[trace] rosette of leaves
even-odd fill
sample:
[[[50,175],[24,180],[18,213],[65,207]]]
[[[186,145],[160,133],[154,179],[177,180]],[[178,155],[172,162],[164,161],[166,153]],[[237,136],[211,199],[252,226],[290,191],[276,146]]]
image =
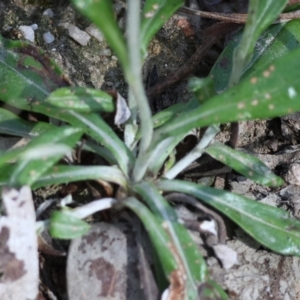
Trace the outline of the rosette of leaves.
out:
[[[250,13],[245,29],[238,34],[236,39],[228,44],[212,71],[214,82],[210,79],[194,79],[190,84],[194,97],[187,103],[176,104],[152,116],[141,78],[141,68],[151,39],[169,17],[184,3],[180,0],[155,1],[146,0],[141,11],[140,1],[128,0],[127,34],[125,39],[116,22],[111,1],[73,0],[75,7],[101,30],[110,46],[117,56],[129,87],[128,104],[130,115],[124,126],[124,139],[120,138],[101,115],[116,111],[116,102],[110,94],[94,89],[70,86],[60,69],[39,50],[27,43],[0,38],[0,99],[11,106],[24,110],[36,112],[61,121],[66,125],[56,126],[48,123],[26,121],[4,108],[0,108],[0,129],[2,133],[30,138],[31,142],[21,148],[2,153],[0,158],[1,184],[16,187],[28,185],[34,188],[53,184],[92,179],[99,179],[116,184],[119,191],[108,206],[116,205],[131,209],[142,221],[156,251],[161,270],[170,283],[170,292],[179,282],[183,299],[197,299],[199,290],[211,299],[226,299],[226,295],[219,286],[210,280],[205,262],[198,249],[164,196],[167,192],[178,192],[190,195],[226,215],[264,246],[278,253],[286,255],[300,255],[300,222],[293,219],[284,211],[246,198],[236,194],[175,179],[180,172],[205,152],[257,183],[269,186],[279,186],[283,181],[271,172],[263,163],[256,158],[221,144],[210,143],[218,131],[218,124],[223,123],[285,115],[300,109],[300,77],[299,20],[271,25],[288,1],[250,1]],[[95,141],[85,148],[103,157],[108,164],[101,166],[62,165],[60,160],[80,143],[83,134]],[[176,146],[193,128],[207,127],[206,132],[197,146],[179,162],[170,159]],[[74,238],[68,231],[69,226],[60,226],[61,218],[55,213],[49,224],[55,237]],[[77,235],[86,232],[86,224],[81,221],[77,223],[68,210],[65,221],[79,228]],[[223,59],[227,59],[229,67],[224,71],[219,63]],[[262,43],[267,36],[268,42]],[[261,47],[255,47],[258,41]]]

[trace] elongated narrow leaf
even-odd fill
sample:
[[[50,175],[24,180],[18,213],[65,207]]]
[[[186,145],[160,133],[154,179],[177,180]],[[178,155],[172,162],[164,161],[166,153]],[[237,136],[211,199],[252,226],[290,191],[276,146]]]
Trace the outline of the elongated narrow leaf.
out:
[[[87,141],[87,143],[83,145],[83,149],[87,151],[90,151],[96,153],[100,156],[104,158],[110,165],[116,165],[117,163],[115,158],[111,152],[107,149],[102,146],[101,146],[90,141]]]
[[[153,125],[154,128],[160,127],[161,126],[178,114],[186,109],[186,103],[178,103],[173,105],[172,105],[167,108],[162,110],[156,114],[152,117]]]
[[[190,92],[194,93],[199,103],[203,103],[208,99],[209,99],[216,94],[215,93],[214,81],[212,77],[200,78],[194,77],[189,80],[188,84],[188,88]]]
[[[259,70],[264,70],[266,66],[289,53],[294,50],[299,48],[300,38],[300,21],[298,18],[297,20],[293,20],[286,23],[273,25],[263,34],[262,39],[259,40],[255,48],[253,58],[250,64],[245,71],[242,78],[247,78],[251,77],[253,73]]]
[[[115,109],[114,101],[112,96],[100,90],[90,88],[80,87],[64,87],[56,90],[50,94],[46,101],[56,107],[72,110],[85,113],[94,112],[113,112]]]
[[[181,271],[183,277],[186,278],[184,286],[186,299],[196,299],[198,295],[198,291],[197,286],[209,280],[207,276],[208,275],[206,266],[197,246],[196,246],[185,228],[177,222],[177,216],[174,211],[160,194],[152,183],[142,182],[134,186],[134,190],[142,196],[150,208],[163,223],[163,227],[170,239],[173,251],[172,252],[173,256],[177,257],[176,261],[180,261],[179,268]],[[215,283],[213,283],[214,288],[210,287],[206,289],[207,295],[213,295],[212,299],[216,298],[221,299],[226,299],[224,291]]]
[[[275,21],[277,17],[283,10],[288,2],[288,0],[278,0],[275,2],[271,0],[261,1],[256,1],[250,0],[250,2],[255,2],[258,9],[254,12],[257,14],[254,18],[255,25],[254,25],[252,30],[255,32],[253,34],[254,38],[254,44],[262,32],[271,24]],[[250,14],[253,13],[250,10]],[[250,7],[251,9],[251,4]]]
[[[85,115],[70,111],[68,115],[60,116],[75,126],[79,125],[86,133],[99,142],[105,147],[110,150],[115,157],[122,171],[127,175],[129,174],[129,171],[133,165],[134,158],[132,153],[121,140],[116,134],[111,127],[106,124],[101,117],[95,114],[91,114]]]
[[[79,113],[71,115],[68,110],[62,110],[44,101],[55,88],[62,87],[69,85],[57,68],[44,54],[40,53],[38,49],[25,43],[13,42],[4,39],[0,36],[0,49],[2,54],[0,57],[0,74],[5,74],[3,80],[0,80],[0,99],[5,102],[20,109],[30,110],[44,114],[70,123],[74,126],[83,128],[87,134],[91,134],[94,139],[102,144],[110,150],[114,155],[125,174],[128,174],[130,168],[133,163],[133,155],[110,127],[97,115],[91,114],[87,116],[81,116]],[[10,84],[14,81],[14,85]]]
[[[144,5],[143,12],[141,27],[141,41],[142,39],[141,48],[143,53],[145,54],[147,50],[148,45],[151,39],[155,34],[163,25],[184,2],[183,0],[147,0]]]
[[[61,109],[57,108],[50,104],[45,102],[45,100],[51,92],[57,88],[62,87],[69,86],[69,82],[65,78],[57,66],[41,51],[37,48],[24,42],[13,41],[7,40],[0,36],[0,74],[1,78],[0,83],[0,99],[6,103],[19,109],[37,112],[50,116],[60,113]]]
[[[38,77],[36,72],[43,72],[34,68],[29,68],[25,64],[22,68],[17,64],[16,59],[22,59],[13,51],[21,51],[25,52],[24,57],[25,61],[32,61],[38,65],[40,60],[48,62],[47,58],[41,54],[34,47],[27,49],[29,47],[19,43],[12,43],[3,39],[2,49],[3,53],[3,62],[0,56],[0,71],[6,74],[5,80],[0,81],[0,97],[2,101],[21,109],[31,110],[37,112],[45,114],[54,118],[63,120],[70,123],[74,126],[79,127],[83,127],[87,134],[91,133],[92,137],[105,146],[114,154],[123,171],[127,174],[133,159],[132,154],[109,126],[97,115],[90,114],[84,117],[77,113],[75,117],[70,115],[68,111],[60,109],[44,101],[52,90],[48,86],[48,81],[43,82],[43,78]],[[46,75],[50,77],[54,81],[49,86],[54,88],[56,83],[64,84],[59,82],[60,78],[59,76],[45,71]],[[10,82],[15,82],[18,88],[14,88]],[[53,64],[46,65],[46,70],[50,69]],[[24,69],[30,73],[25,73]]]
[[[220,132],[219,125],[211,125],[206,129],[204,134],[198,144],[187,154],[174,165],[171,169],[164,173],[162,177],[166,178],[167,179],[171,179],[175,178],[178,174],[184,170],[190,165],[197,159],[202,156],[204,150],[210,143],[219,132]]]
[[[157,146],[158,142],[166,137],[188,131],[196,127],[203,127],[212,124],[230,122],[241,120],[264,118],[279,116],[291,113],[300,109],[300,48],[293,51],[269,65],[263,70],[258,71],[235,87],[230,89],[222,94],[214,97],[205,103],[200,107],[190,112],[184,113],[174,120],[169,122],[155,132],[153,146]]]
[[[112,4],[110,0],[95,1],[91,0],[84,0],[86,1],[78,0],[71,0],[77,9],[97,26],[101,31],[104,34],[105,38],[118,57],[125,70],[129,69],[128,68],[128,63],[127,52],[124,38],[116,22]]]
[[[169,107],[159,112],[152,117],[153,124],[154,128],[156,128],[161,126],[167,122],[171,120],[176,119],[183,112],[191,111],[198,107],[199,107],[199,102],[197,98],[193,98],[186,103],[179,103],[172,105]]]
[[[198,107],[199,107],[199,102],[197,98],[192,98],[191,100],[186,103],[179,103],[172,105],[167,108],[162,110],[156,114],[152,117],[153,127],[153,128],[157,128],[161,126],[167,122],[178,117],[182,112],[186,112],[190,110],[192,110]],[[136,137],[138,141],[141,137],[141,131],[138,131]]]
[[[54,129],[54,126],[50,124],[42,122],[29,122],[22,119],[11,112],[3,108],[0,108],[0,132],[6,134],[15,136],[32,138],[37,136],[53,127]]]
[[[44,102],[43,104],[37,105],[31,108],[34,112],[45,113],[45,114],[52,117],[69,123],[75,127],[82,128],[82,130],[104,146],[114,155],[122,170],[126,174],[128,174],[130,169],[133,164],[133,155],[130,151],[112,129],[99,115],[95,114],[81,114],[74,111],[64,110],[52,107],[53,106],[48,107]],[[26,100],[21,98],[13,104],[19,108],[26,106]],[[4,100],[9,103],[12,99],[8,98]]]
[[[181,135],[177,135],[164,140],[164,141],[148,156],[152,158],[145,158],[138,160],[136,166],[139,171],[144,168],[148,168],[152,174],[157,174],[162,167],[165,161],[172,152],[178,143],[184,138],[186,134]],[[154,128],[159,127],[171,120],[177,118],[182,112],[186,112],[194,109],[199,106],[199,102],[194,96],[189,102],[185,103],[179,103],[171,106],[159,112],[152,117],[153,126]],[[138,141],[141,137],[141,131],[138,131],[136,138]]]
[[[274,3],[274,1],[270,1],[250,0],[249,7],[249,11],[246,24],[241,41],[237,47],[234,51],[233,58],[233,67],[232,71],[229,85],[230,87],[238,83],[245,68],[249,62],[252,56],[253,51],[256,43],[259,37],[273,22],[281,12],[284,8],[288,0],[279,0]]]
[[[152,213],[147,207],[135,198],[130,197],[123,202],[125,206],[133,210],[143,223],[148,233],[157,253],[163,270],[165,275],[174,285],[169,288],[171,289],[180,288],[182,287],[177,285],[177,280],[173,281],[180,273],[178,263],[174,256],[174,250],[172,246],[172,242],[170,236],[166,230],[165,226],[162,222],[161,218]],[[199,296],[205,295],[207,297],[212,297],[206,299],[227,299],[227,296],[220,286],[208,278],[203,284],[203,286],[199,285],[199,289],[195,291],[189,291],[184,295],[184,299],[198,299],[198,291],[201,290]],[[188,247],[194,243],[192,242],[187,246]],[[188,235],[187,231],[185,235]],[[197,248],[195,252],[198,252]],[[161,274],[157,275],[161,277]],[[197,260],[195,263],[198,264]],[[183,285],[186,280],[184,280]]]
[[[39,187],[46,186],[53,184],[68,183],[68,182],[88,180],[95,180],[99,179],[115,183],[120,185],[126,188],[126,179],[123,174],[119,169],[115,167],[95,166],[70,166],[58,165],[51,168],[38,178],[33,187],[34,189]]]
[[[205,152],[214,158],[225,164],[246,177],[258,183],[263,185],[274,186],[279,186],[283,184],[283,180],[279,177],[274,174],[266,165],[257,158],[255,156],[235,150],[227,146],[220,143],[216,143],[212,145],[205,149]]]
[[[1,167],[0,170],[0,187],[7,186],[9,185],[9,181],[12,173],[14,170],[14,164],[8,164],[6,165]]]
[[[270,63],[292,51],[299,47],[300,39],[300,20],[293,20],[286,23],[276,24],[267,29],[258,41],[254,50],[252,58],[242,76],[242,79],[248,78],[253,75],[253,73],[259,70],[264,70]],[[240,41],[242,34],[241,30],[227,45],[218,59],[211,71],[210,74],[214,78],[216,91],[219,92],[223,91],[227,89],[233,63],[232,61],[233,57],[232,53]]]
[[[234,221],[244,230],[255,239],[263,245],[272,250],[281,254],[288,255],[295,255],[300,256],[300,221],[290,217],[288,212],[247,198],[240,195],[187,182],[177,180],[171,181],[163,180],[158,183],[158,189],[167,192],[176,191],[188,194],[197,198],[220,211]]]
[[[105,147],[114,155],[122,170],[126,174],[128,174],[130,168],[133,164],[133,155],[130,151],[112,129],[99,115],[95,114],[81,114],[74,111],[64,110],[48,106],[44,103],[31,107],[34,112],[44,113],[49,116],[69,123],[75,127],[82,128],[83,131]],[[27,105],[25,100],[22,97],[13,103],[16,107],[21,108]],[[4,101],[9,103],[12,99],[8,98]],[[28,107],[25,108],[29,109]]]
[[[60,87],[69,86],[69,82],[65,78],[57,66],[41,51],[37,48],[24,42],[13,41],[7,40],[0,36],[0,74],[6,74],[1,77],[0,84],[0,99],[6,103],[17,108],[40,113],[53,117],[59,118],[59,114],[65,115],[67,111],[63,111],[49,103],[46,103],[45,100],[52,91]]]
[[[175,147],[184,139],[186,135],[181,134],[171,138],[165,140],[157,147],[156,151],[153,151],[153,155],[149,161],[148,169],[152,174],[157,175],[160,170],[168,157],[175,151]]]
[[[35,145],[34,149],[33,151],[31,145],[28,146],[11,149],[5,152],[1,153],[0,154],[0,166],[1,170],[6,169],[8,164],[16,161],[19,159],[43,159],[43,157],[47,155],[45,152],[53,152],[54,156],[54,152],[59,153],[63,152],[70,148],[69,147],[65,148],[61,145],[59,145],[63,147],[56,147],[58,145],[45,144],[43,145],[39,145],[37,149]],[[53,149],[55,146],[56,148],[55,150]]]
[[[32,106],[39,105],[47,97],[49,93],[59,87],[69,86],[69,82],[63,77],[62,73],[54,63],[37,48],[24,42],[19,42],[7,40],[0,36],[0,73],[1,77],[0,84],[0,99],[11,105],[24,109],[31,110]]]
[[[126,199],[123,203],[126,207],[130,208],[140,218],[144,225],[158,254],[160,261],[164,271],[167,278],[169,278],[172,272],[178,269],[178,265],[174,257],[170,248],[170,238],[165,231],[162,225],[161,219],[156,216],[143,204],[135,198],[131,197]]]
[[[83,133],[81,129],[68,127],[61,127],[52,129],[30,142],[14,167],[14,170],[11,175],[10,183],[12,186],[27,185],[31,185],[46,171],[54,164],[66,154],[70,153],[70,150],[80,138]]]
[[[177,260],[181,262],[180,269],[184,272],[183,276],[186,276],[187,280],[186,285],[184,286],[186,295],[192,299],[195,299],[197,295],[197,287],[200,282],[204,282],[207,278],[207,270],[203,259],[199,252],[199,251],[184,227],[177,222],[177,216],[172,208],[151,183],[142,182],[142,183],[137,184],[133,187],[136,192],[141,195],[155,215],[163,221],[165,230],[171,239],[172,247],[174,251],[173,255],[177,256]]]
[[[56,238],[65,239],[72,239],[77,238],[83,235],[89,231],[90,225],[84,221],[74,216],[68,209],[65,209],[61,211],[54,211],[50,219],[50,226],[49,230],[51,235]]]

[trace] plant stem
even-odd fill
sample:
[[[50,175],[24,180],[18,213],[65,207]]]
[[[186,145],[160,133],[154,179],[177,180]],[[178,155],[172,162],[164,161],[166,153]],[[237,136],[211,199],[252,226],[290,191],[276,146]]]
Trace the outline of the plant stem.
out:
[[[140,144],[139,155],[142,155],[148,148],[151,142],[152,138],[153,131],[153,127],[151,119],[151,112],[146,95],[143,85],[142,81],[141,66],[142,58],[141,60],[140,45],[141,40],[140,37],[140,1],[132,0],[128,0],[127,27],[127,33],[128,51],[130,67],[131,71],[127,73],[127,80],[139,111],[139,117],[141,125],[141,130],[142,136]]]
[[[95,213],[96,212],[111,208],[113,205],[117,203],[117,200],[113,198],[104,198],[102,199],[96,200],[89,203],[83,206],[76,208],[72,211],[72,214],[76,217],[82,219],[87,217]]]
[[[194,149],[177,163],[168,171],[163,175],[163,177],[169,179],[173,179],[193,162],[198,158],[202,156],[203,151],[214,138],[215,136],[220,130],[218,125],[213,125],[209,127],[208,128],[205,133],[201,140]]]
[[[164,140],[156,146],[153,150],[145,152],[141,155],[140,153],[139,157],[136,160],[134,167],[133,174],[133,178],[135,182],[139,182],[144,177],[148,167],[150,163],[152,158],[160,154],[159,153],[159,152],[163,146],[164,145],[169,142],[168,140],[173,138],[169,138]]]

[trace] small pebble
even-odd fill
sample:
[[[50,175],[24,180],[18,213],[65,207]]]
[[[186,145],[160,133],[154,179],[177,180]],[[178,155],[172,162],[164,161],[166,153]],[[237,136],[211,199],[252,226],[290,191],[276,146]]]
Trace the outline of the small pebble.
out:
[[[31,42],[34,42],[35,38],[34,30],[33,30],[31,26],[19,26],[19,30],[22,31],[23,34],[25,39]]]
[[[49,32],[47,32],[43,34],[43,38],[46,43],[48,44],[52,43],[55,39],[55,37]]]
[[[36,24],[32,24],[31,27],[34,31],[38,29],[38,25]]]
[[[79,43],[80,45],[85,46],[87,45],[90,39],[90,37],[86,32],[81,30],[77,27],[73,25],[70,25],[68,29],[69,33],[69,36]]]
[[[49,8],[47,9],[43,12],[44,17],[45,16],[49,16],[47,17],[52,18],[54,15],[53,11],[51,11],[53,10]]]
[[[99,42],[102,42],[104,39],[104,37],[102,33],[96,26],[92,24],[88,27],[87,27],[85,31],[91,36],[95,37]]]

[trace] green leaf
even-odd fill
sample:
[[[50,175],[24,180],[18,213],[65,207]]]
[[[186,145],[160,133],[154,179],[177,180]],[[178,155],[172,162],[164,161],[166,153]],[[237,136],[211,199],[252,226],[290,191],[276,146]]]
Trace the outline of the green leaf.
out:
[[[47,123],[41,122],[29,122],[22,119],[6,109],[0,108],[0,132],[6,134],[16,136],[31,138],[38,136],[42,133],[54,127],[53,125]]]
[[[183,140],[186,135],[181,134],[171,138],[166,139],[151,153],[153,154],[149,160],[148,167],[148,172],[149,170],[152,175],[157,175],[166,160],[172,153],[178,144]]]
[[[0,84],[0,99],[10,105],[23,109],[30,110],[33,106],[40,105],[42,101],[44,101],[48,94],[59,87],[68,86],[69,82],[62,76],[62,73],[56,65],[41,51],[33,46],[26,43],[7,40],[0,36],[0,73],[1,77]]]
[[[242,78],[248,78],[252,76],[254,72],[265,69],[268,65],[292,51],[299,48],[300,38],[300,20],[293,20],[286,23],[282,24],[273,25],[262,37],[257,44],[252,61],[245,71]]]
[[[90,88],[82,87],[64,87],[56,90],[50,94],[46,101],[56,107],[73,110],[84,113],[97,112],[113,112],[115,109],[114,101],[112,96],[100,90]]]
[[[213,81],[212,77],[202,78],[201,78],[194,77],[190,79],[188,83],[188,87],[189,91],[195,95],[197,99],[200,104],[203,103],[208,99],[215,95],[214,79]]]
[[[219,125],[210,125],[205,131],[197,145],[188,153],[175,164],[169,171],[166,172],[161,176],[167,179],[174,179],[177,175],[183,171],[197,159],[202,156],[204,150],[212,141],[216,135],[220,132]]]
[[[8,186],[11,175],[14,169],[14,164],[8,164],[3,167],[0,168],[0,187],[7,186]]]
[[[199,103],[199,99],[198,99],[194,97],[187,102],[183,103],[179,103],[172,105],[169,107],[159,112],[153,116],[152,121],[153,119],[154,128],[160,127],[161,126],[169,121],[174,120],[178,117],[184,112],[192,111],[200,106]]]
[[[300,20],[293,20],[286,23],[284,23],[273,25],[267,30],[266,30],[258,41],[254,50],[252,58],[243,74],[242,79],[248,78],[253,75],[253,73],[266,68],[269,64],[293,50],[299,48],[300,38]],[[216,91],[219,92],[223,91],[227,89],[232,68],[233,51],[240,41],[242,34],[241,30],[227,45],[211,70],[210,75],[214,78]]]
[[[99,115],[91,113],[92,114],[81,114],[73,111],[54,109],[50,107],[45,106],[45,104],[41,104],[33,107],[32,110],[36,112],[43,113],[47,115],[56,119],[62,120],[69,123],[75,127],[82,128],[83,131],[99,142],[111,152],[115,157],[122,170],[125,174],[129,174],[129,170],[133,164],[134,158],[131,152],[116,134],[113,130]],[[21,108],[24,102],[21,98],[19,101],[13,104],[17,107]],[[9,102],[10,98],[5,100]],[[106,157],[108,158],[109,154],[107,153]]]
[[[52,237],[63,239],[72,239],[77,238],[87,233],[90,227],[90,225],[84,221],[74,216],[68,209],[65,209],[61,211],[54,211],[51,216],[50,221],[50,226],[49,230]]]
[[[60,116],[75,126],[80,126],[84,131],[87,134],[99,142],[111,152],[117,160],[121,170],[122,170],[127,177],[133,165],[134,157],[132,153],[126,146],[122,140],[118,137],[114,131],[99,115],[95,114],[90,114],[84,115],[70,110],[69,115]]]
[[[113,131],[101,118],[96,115],[91,114],[85,117],[78,114],[72,115],[68,112],[55,107],[51,104],[45,102],[45,98],[54,90],[58,87],[68,86],[62,75],[54,64],[36,48],[25,43],[13,42],[4,39],[0,37],[0,48],[2,55],[0,55],[0,74],[5,74],[5,77],[0,82],[0,98],[5,102],[21,109],[30,110],[48,115],[49,116],[69,122],[74,126],[78,127],[82,127],[87,131],[98,141],[108,148],[115,156],[125,174],[128,174],[130,168],[133,163],[133,155],[129,150]],[[14,81],[14,85],[10,84]]]
[[[126,46],[124,38],[120,30],[116,21],[112,4],[110,0],[103,0],[99,1],[87,0],[84,1],[80,0],[72,0],[73,3],[78,10],[98,27],[104,35],[106,40],[110,46],[114,51],[118,57],[125,71],[129,69],[129,65]]]
[[[114,156],[113,155],[109,150],[91,141],[87,141],[83,146],[83,149],[87,151],[90,151],[96,153],[100,156],[104,158],[110,165],[116,165],[117,163]]]
[[[69,82],[65,78],[57,66],[41,51],[37,48],[24,42],[19,42],[7,40],[0,36],[0,75],[5,74],[0,81],[0,99],[6,103],[17,108],[24,110],[32,111],[44,114],[48,116],[58,117],[62,110],[50,104],[45,102],[46,97],[55,89],[61,87],[69,86]]]
[[[192,98],[189,102],[176,104],[160,112],[153,117],[154,124],[161,125],[173,119],[176,120],[181,113],[186,113],[187,111],[191,111],[200,106],[204,102],[215,94],[213,82],[212,78],[199,79],[201,78],[192,78],[189,82],[189,87],[190,91],[195,93],[195,97]],[[167,138],[159,145],[153,151],[150,159],[148,168],[151,173],[155,175],[159,172],[163,164],[179,143],[186,135],[186,133],[182,134],[176,134],[176,135],[172,137]],[[195,151],[193,149],[193,156],[195,155]]]
[[[251,58],[255,45],[261,33],[269,27],[281,12],[284,8],[288,0],[279,0],[275,2],[270,0],[268,1],[250,0],[248,11],[248,15],[246,24],[241,41],[237,47],[234,51],[233,58],[233,68],[230,79],[229,87],[236,85],[239,81],[242,74],[246,66],[249,62]]]
[[[260,184],[270,186],[281,186],[284,182],[281,178],[277,176],[262,162],[259,159],[252,155],[235,150],[223,144],[219,143],[215,143],[204,150],[209,155],[221,162],[230,167],[244,176]]]
[[[121,171],[117,167],[95,166],[73,166],[57,165],[47,170],[43,175],[38,178],[33,186],[34,190],[39,187],[46,186],[53,184],[58,184],[72,182],[76,181],[91,180],[97,180],[99,179],[115,183],[124,187],[126,187],[126,179]]]
[[[300,221],[290,217],[288,212],[281,209],[264,204],[233,193],[207,187],[192,183],[175,180],[172,181],[162,180],[158,182],[158,188],[165,192],[170,192],[175,191],[185,193],[193,196],[199,199],[203,202],[213,207],[221,212],[238,224],[241,228],[261,244],[278,253],[286,255],[295,255],[300,256]]]
[[[188,299],[197,299],[197,287],[200,282],[205,282],[207,278],[207,269],[203,258],[200,254],[199,250],[190,237],[183,225],[178,223],[177,216],[174,211],[167,202],[160,194],[153,184],[144,182],[133,185],[134,191],[142,196],[152,211],[161,221],[166,232],[169,236],[172,244],[173,254],[177,258],[176,260],[181,262],[180,270],[184,270],[184,275],[187,279],[185,287],[185,292]]]
[[[185,290],[185,299],[197,299],[198,295],[198,288],[203,283],[209,281],[207,270],[204,259],[200,254],[199,250],[188,233],[185,227],[178,223],[177,216],[174,211],[152,183],[142,182],[133,186],[134,190],[141,195],[160,222],[162,222],[162,226],[170,239],[169,248],[171,244],[172,254],[180,264],[179,269],[183,272],[182,277],[183,275],[186,279],[184,286]],[[210,295],[214,295],[213,299],[217,299],[219,295],[221,299],[226,299],[224,291],[215,283],[211,282],[213,287],[207,287],[206,292]]]
[[[232,88],[220,95],[218,95],[205,102],[202,106],[191,111],[183,113],[175,119],[169,122],[157,130],[154,136],[153,147],[155,147],[160,141],[169,136],[186,132],[194,128],[207,126],[211,124],[231,122],[250,119],[267,118],[289,114],[300,109],[300,49],[296,49],[268,66],[263,70],[260,70],[253,74],[251,78],[242,81],[239,85]]]
[[[157,128],[161,126],[170,120],[177,117],[181,112],[189,110],[189,103],[193,101],[193,108],[195,108],[199,105],[194,100],[195,99],[191,100],[187,103],[179,103],[172,105],[165,109],[164,109],[157,113],[152,117],[153,125],[154,128]]]
[[[162,110],[156,114],[152,117],[153,127],[153,128],[157,128],[161,126],[171,120],[176,118],[183,112],[187,112],[187,111],[195,109],[197,107],[199,107],[199,103],[198,99],[194,98],[192,98],[192,99],[185,103],[181,102],[170,106],[169,107]],[[141,131],[139,130],[136,135],[136,140],[139,140],[141,137]]]
[[[161,219],[152,214],[150,210],[143,204],[135,198],[131,197],[126,199],[123,203],[126,207],[130,208],[140,218],[144,225],[156,250],[158,255],[165,274],[168,279],[174,270],[178,269],[178,265],[172,253],[170,246],[170,238],[165,231],[161,223]]]
[[[55,107],[51,104],[45,102],[45,98],[56,88],[68,85],[55,65],[37,49],[24,43],[8,41],[0,37],[0,54],[0,75],[2,72],[6,76],[0,82],[0,96],[1,100],[11,105],[21,109],[30,110],[44,114],[70,123],[76,127],[81,127],[97,141],[101,143],[111,151],[116,158],[121,168],[127,175],[133,163],[133,156],[131,152],[108,125],[97,115],[91,114],[84,116],[73,111],[66,111]],[[10,84],[14,81],[14,85]]]
[[[142,39],[141,47],[143,55],[145,55],[147,51],[148,44],[152,38],[163,25],[174,13],[179,7],[183,5],[184,1],[182,0],[147,0],[144,5],[142,16],[141,29],[141,41]]]
[[[29,143],[26,147],[15,166],[10,179],[10,185],[15,186],[31,185],[46,171],[66,154],[70,153],[70,150],[80,138],[83,130],[66,126],[57,128],[51,129]]]

